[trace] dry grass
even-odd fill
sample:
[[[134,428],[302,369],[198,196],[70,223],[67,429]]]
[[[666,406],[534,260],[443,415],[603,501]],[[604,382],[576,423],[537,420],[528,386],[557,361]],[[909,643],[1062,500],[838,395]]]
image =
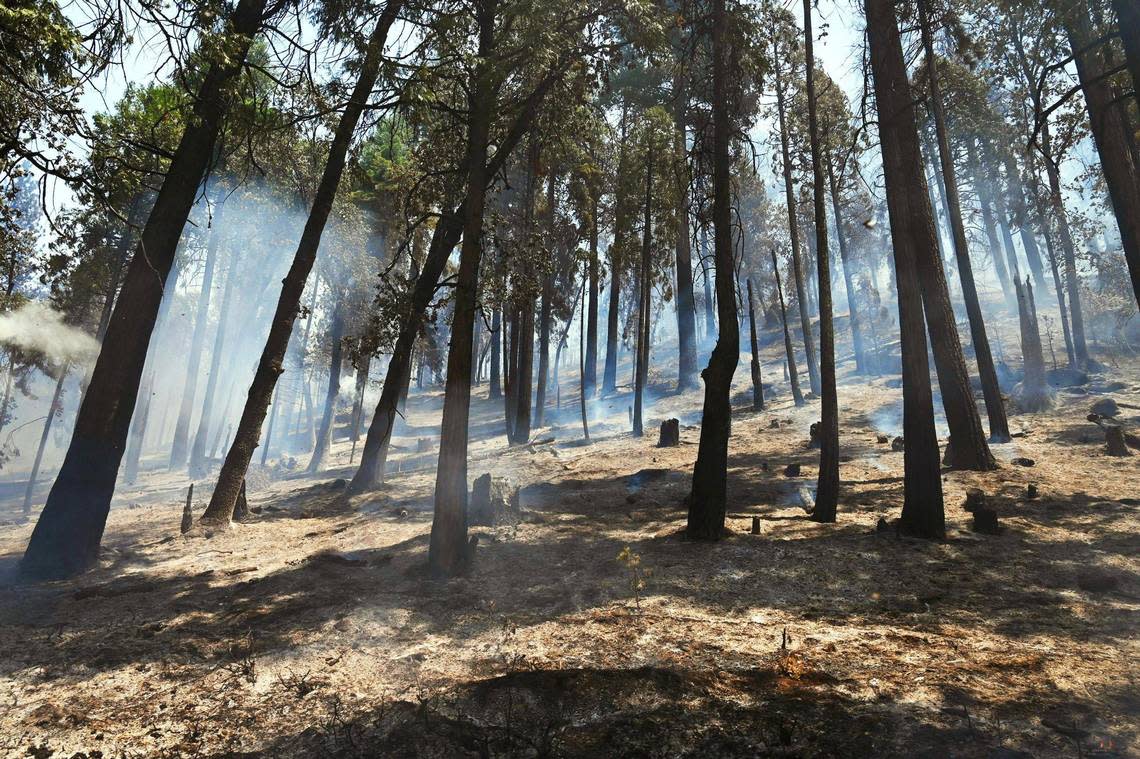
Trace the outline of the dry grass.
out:
[[[898,516],[902,455],[875,440],[900,391],[848,377],[842,387],[844,465],[839,524],[817,525],[804,519],[799,490],[814,483],[815,454],[805,446],[814,406],[798,411],[779,395],[765,413],[753,414],[742,394],[730,450],[730,538],[715,545],[693,544],[680,536],[698,430],[682,426],[682,446],[664,450],[624,433],[625,398],[613,401],[590,446],[578,445],[577,408],[568,402],[558,444],[508,450],[500,430],[501,403],[477,402],[470,476],[490,471],[521,481],[526,521],[515,529],[483,530],[472,575],[445,584],[424,576],[432,480],[412,442],[438,421],[438,394],[415,397],[407,451],[385,490],[345,503],[326,483],[347,473],[347,443],[334,448],[334,469],[319,482],[269,477],[251,502],[264,510],[254,521],[213,537],[177,535],[184,482],[156,472],[138,489],[120,493],[107,530],[103,567],[72,582],[0,588],[0,754],[54,756],[674,756],[1123,756],[1139,754],[1136,638],[1139,459],[1111,459],[1084,414],[1091,399],[1063,394],[1051,413],[1013,419],[1027,435],[994,450],[1003,461],[1028,455],[1036,467],[1003,466],[996,474],[944,473],[950,535],[944,543],[914,541],[875,531],[878,518]],[[991,493],[1007,529],[995,537],[971,534],[961,504],[970,486]],[[658,397],[649,416],[695,421],[700,395]],[[30,532],[28,525],[0,526],[0,561],[11,570]],[[1115,589],[1090,593],[1077,578],[1092,569],[1115,577]],[[617,558],[628,545],[645,577],[635,607],[629,564]],[[802,477],[784,477],[785,464],[802,463]],[[761,516],[762,534],[747,535],[753,514]],[[1140,404],[1134,388],[1113,395]],[[1114,375],[1135,379],[1136,364]],[[1025,499],[1031,481],[1042,495]]]

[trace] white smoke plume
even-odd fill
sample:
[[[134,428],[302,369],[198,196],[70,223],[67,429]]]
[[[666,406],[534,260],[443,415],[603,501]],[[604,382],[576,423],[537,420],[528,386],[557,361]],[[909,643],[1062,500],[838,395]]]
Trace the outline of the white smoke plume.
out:
[[[62,315],[43,302],[30,301],[14,311],[0,314],[0,344],[16,347],[24,351],[37,353],[56,363],[68,362],[85,365],[96,357],[100,348],[99,343],[91,336],[79,329],[64,323]]]

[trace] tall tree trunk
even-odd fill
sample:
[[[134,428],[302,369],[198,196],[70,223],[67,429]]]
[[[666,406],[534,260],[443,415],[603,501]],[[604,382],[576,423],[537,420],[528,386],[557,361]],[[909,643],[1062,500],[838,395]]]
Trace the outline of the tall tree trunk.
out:
[[[616,382],[617,366],[620,293],[620,275],[615,261],[611,261],[610,272],[610,293],[608,301],[607,318],[606,356],[604,367],[602,393],[616,393]]]
[[[849,257],[847,237],[843,229],[839,200],[839,191],[830,153],[825,158],[829,185],[835,222],[836,234],[838,242],[847,298],[857,372],[861,374],[869,373],[866,359],[861,320],[857,304],[852,267]]]
[[[805,348],[810,391],[818,395],[820,391],[820,379],[806,291],[804,281],[803,263],[796,210],[797,206],[792,182],[791,167],[790,140],[786,119],[786,94],[779,64],[773,66],[781,147],[782,166],[792,254],[792,262],[801,326]]]
[[[676,279],[677,292],[676,297],[679,354],[678,373],[678,390],[682,391],[698,387],[698,369],[696,353],[695,310],[693,287],[690,230],[690,207],[687,138],[687,107],[688,103],[687,76],[679,60],[674,78],[674,142],[673,159],[677,196],[677,235],[675,251]]]
[[[1014,301],[1012,285],[999,239],[994,214],[993,188],[986,176],[978,156],[978,152],[973,140],[967,140],[968,160],[976,193],[992,262],[1006,303],[1010,305]]]
[[[534,427],[539,428],[544,427],[547,386],[550,370],[550,342],[552,327],[552,317],[553,281],[554,275],[552,271],[544,274],[541,297],[539,374],[534,417]],[[548,175],[547,194],[547,224],[549,239],[553,243],[554,224],[556,216],[556,174],[552,172]],[[551,260],[555,256],[554,251],[550,250]]]
[[[751,365],[751,376],[753,388],[753,410],[758,411],[764,411],[764,404],[763,387],[761,369],[761,363],[759,357],[755,313],[755,304],[751,277],[747,279],[748,302],[748,315],[750,331]]]
[[[190,425],[193,412],[198,378],[209,317],[209,308],[224,206],[221,202],[212,220],[212,230],[207,246],[201,289],[198,300],[185,378],[185,382],[171,450],[170,469],[180,469],[187,464]],[[222,192],[216,192],[215,201],[221,200]]]
[[[820,328],[820,361],[821,407],[820,434],[821,452],[817,483],[816,503],[811,515],[813,521],[829,523],[836,521],[836,515],[840,482],[839,469],[839,415],[837,398],[832,295],[830,271],[830,258],[825,195],[827,191],[824,168],[821,153],[814,79],[814,45],[811,17],[811,0],[803,0],[806,77],[809,135],[813,176],[813,190]]]
[[[1140,5],[1134,0],[1111,0],[1117,16],[1118,25],[1125,53],[1126,62],[1128,67],[1133,85],[1133,96],[1140,107]]]
[[[1091,128],[1120,234],[1136,300],[1140,304],[1140,167],[1136,166],[1129,148],[1129,126],[1125,120],[1123,109],[1117,105],[1110,85],[1104,75],[1108,69],[1098,48],[1084,50],[1094,38],[1085,2],[1080,2],[1070,12],[1066,28],[1075,60],[1078,75],[1087,106]],[[1122,36],[1134,46],[1137,33],[1135,29],[1126,29],[1122,23]],[[1126,49],[1135,76],[1135,50]],[[1075,309],[1073,320],[1074,335],[1080,351]],[[1072,283],[1070,283],[1070,306],[1074,307]]]
[[[309,215],[290,268],[284,280],[266,342],[232,443],[226,456],[209,504],[202,518],[206,523],[229,524],[251,460],[277,379],[283,370],[282,364],[308,276],[312,268],[343,172],[347,153],[355,130],[376,82],[389,29],[400,11],[402,0],[388,0],[369,39],[356,84],[345,107],[333,136],[327,161]]]
[[[597,385],[598,314],[599,304],[599,228],[598,215],[600,211],[598,199],[594,198],[590,226],[588,276],[588,306],[586,314],[584,385],[586,395],[591,397],[595,396]]]
[[[44,454],[50,435],[51,427],[56,416],[61,407],[61,399],[70,364],[65,362],[60,368],[59,375],[44,423],[43,429],[27,484],[23,504],[23,518],[27,519],[31,512],[32,502]]]
[[[263,21],[268,0],[240,0],[229,19],[226,55],[210,62],[199,87],[193,111],[169,165],[130,267],[78,415],[69,448],[22,560],[22,571],[27,576],[45,578],[69,576],[89,568],[96,562],[144,366],[148,346],[163,296],[163,285],[172,266],[177,246],[203,177],[212,158],[219,126],[232,98],[231,82],[242,72],[247,51]]]
[[[1078,364],[1070,325],[1068,308],[1066,304],[1065,291],[1059,269],[1058,257],[1051,227],[1048,221],[1049,216],[1037,182],[1035,181],[1031,189],[1036,215],[1036,221],[1043,234],[1046,244],[1046,249],[1054,284],[1066,347],[1068,366],[1076,368]]]
[[[1084,330],[1080,298],[1079,281],[1076,268],[1076,251],[1062,197],[1059,171],[1051,152],[1051,137],[1047,123],[1042,131],[1041,146],[1050,188],[1050,196],[1059,234],[1064,257],[1069,310],[1074,352],[1078,364],[1083,367],[1089,363],[1089,355]]]
[[[235,253],[230,263],[223,292],[208,378],[197,429],[191,449],[189,460],[189,474],[192,479],[199,479],[205,476],[207,468],[207,450],[212,433],[215,414],[216,397],[225,349],[225,340],[229,319],[233,306],[233,293],[239,262]]]
[[[941,172],[946,194],[946,207],[949,217],[961,287],[970,325],[971,335],[990,426],[990,439],[995,442],[1007,442],[1011,439],[1005,408],[1002,400],[971,264],[967,239],[962,216],[957,179],[950,147],[944,112],[926,0],[918,0],[921,31],[926,58],[926,65],[930,95],[929,100],[933,113]]]
[[[635,385],[633,419],[633,434],[637,437],[644,436],[643,412],[644,394],[648,370],[650,328],[649,324],[653,285],[651,279],[652,231],[652,215],[654,152],[654,146],[648,143],[646,151],[646,172],[643,217],[643,233],[640,272],[640,297],[637,330],[635,369]]]
[[[939,540],[946,535],[938,442],[934,425],[934,411],[923,319],[924,307],[918,270],[919,247],[927,247],[927,254],[936,248],[933,214],[929,203],[918,140],[914,110],[893,0],[865,0],[869,45],[895,265],[901,344],[904,406],[904,501],[900,527],[910,533]]]
[[[529,440],[531,433],[531,407],[533,386],[535,327],[534,323],[535,299],[533,295],[524,296],[524,301],[519,320],[519,355],[515,391],[517,403],[514,421],[514,434],[512,444],[524,444]]]
[[[801,407],[806,404],[799,383],[797,366],[795,358],[794,347],[787,319],[787,313],[775,249],[771,251],[773,268],[781,314],[781,322],[783,331],[786,356],[786,364],[795,407]]]
[[[1013,217],[1019,228],[1020,235],[1028,266],[1039,288],[1045,289],[1040,251],[1034,236],[1030,221],[1028,210],[1025,203],[1026,193],[1024,185],[1011,152],[1007,150],[1004,153],[1004,161],[1008,177],[1009,190],[1013,201]]]
[[[440,448],[435,487],[435,506],[429,545],[429,565],[433,576],[453,577],[466,569],[469,557],[467,538],[467,468],[472,334],[481,254],[483,216],[488,179],[487,160],[490,125],[496,101],[493,68],[489,57],[494,35],[497,0],[481,0],[476,6],[476,19],[479,31],[478,54],[470,100],[466,160],[469,171],[461,252],[454,295],[454,308],[441,431]]]
[[[713,342],[716,326],[714,312],[714,304],[715,300],[711,284],[710,271],[711,267],[708,260],[707,224],[702,224],[700,228],[700,257],[702,272],[704,295],[704,337],[706,342]]]
[[[332,435],[335,420],[336,402],[338,398],[343,359],[343,337],[344,319],[339,304],[334,310],[328,338],[330,346],[329,377],[324,406],[315,448],[308,467],[309,474],[316,474],[320,469],[332,441]],[[343,298],[338,298],[338,304],[343,302]]]
[[[587,408],[588,396],[586,379],[587,375],[585,361],[587,350],[586,344],[587,322],[587,310],[591,309],[596,320],[596,308],[589,307],[587,299],[589,295],[583,291],[581,315],[579,326],[580,330],[579,343],[580,411],[584,440],[589,443],[590,439]],[[590,260],[585,276],[589,279],[591,270],[596,268],[595,260]],[[592,283],[594,297],[596,300],[596,278]]]
[[[718,320],[718,340],[702,376],[705,382],[705,394],[699,447],[688,505],[687,533],[695,539],[718,540],[723,536],[726,510],[728,445],[731,429],[731,383],[739,358],[739,334],[737,322],[732,243],[731,210],[730,143],[732,130],[728,102],[728,60],[727,17],[724,0],[712,0],[712,46],[713,68],[712,116],[713,128],[713,212]]]
[[[501,344],[500,335],[502,328],[502,316],[501,309],[496,305],[492,317],[490,355],[489,400],[498,400],[502,398],[501,379]]]
[[[505,405],[505,424],[508,443],[513,443],[517,409],[519,342],[519,334],[520,314],[518,308],[512,304],[509,320],[510,329],[505,362],[506,390],[504,397]]]

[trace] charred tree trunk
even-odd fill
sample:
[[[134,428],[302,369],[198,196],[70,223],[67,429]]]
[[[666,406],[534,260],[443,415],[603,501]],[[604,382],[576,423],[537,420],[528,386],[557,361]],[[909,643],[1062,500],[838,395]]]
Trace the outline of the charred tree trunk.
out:
[[[849,258],[847,238],[842,226],[842,218],[840,210],[838,184],[829,152],[826,157],[826,166],[835,220],[836,234],[838,242],[848,304],[857,372],[861,374],[870,373],[867,365],[861,320],[856,298],[852,268]]]
[[[616,392],[617,365],[620,294],[620,276],[616,260],[611,260],[610,271],[610,292],[607,313],[607,324],[606,355],[603,376],[603,383],[602,390],[603,394]]]
[[[712,0],[712,37],[713,207],[714,241],[719,336],[708,365],[702,374],[706,386],[699,447],[688,504],[687,532],[690,537],[703,540],[720,540],[725,530],[728,443],[731,430],[731,383],[739,358],[739,333],[737,323],[731,217],[730,141],[732,132],[728,100],[728,64],[729,56],[725,0]]]
[[[344,323],[343,315],[339,306],[334,309],[329,335],[330,354],[328,384],[322,416],[317,436],[316,445],[308,467],[309,474],[315,474],[320,470],[327,452],[331,444],[343,361],[343,346],[342,339]],[[338,298],[338,304],[344,300]]]
[[[500,332],[502,328],[502,316],[500,307],[496,307],[492,314],[489,378],[489,400],[498,400],[502,398],[501,379],[501,347]]]
[[[794,347],[787,319],[786,305],[785,303],[775,250],[771,250],[773,270],[777,288],[786,355],[786,364],[795,407],[802,407],[805,402],[799,383],[798,374],[794,351]]]
[[[1011,152],[1004,150],[1004,161],[1008,178],[1009,189],[1013,202],[1013,220],[1017,223],[1028,266],[1039,287],[1044,288],[1043,268],[1039,249],[1030,222],[1028,210],[1026,206],[1026,194],[1024,185]],[[1018,274],[1014,273],[1015,279]]]
[[[220,203],[212,221],[212,231],[207,247],[201,289],[198,300],[185,377],[185,382],[171,449],[170,469],[180,469],[186,465],[189,451],[189,433],[209,316],[209,307],[212,291],[215,263],[217,256],[224,203]],[[221,201],[222,192],[215,194],[215,201]]]
[[[1133,84],[1133,95],[1140,107],[1140,5],[1133,0],[1111,0],[1116,13],[1127,65]]]
[[[652,145],[647,145],[646,173],[643,218],[643,234],[640,273],[640,292],[639,315],[637,326],[633,423],[633,434],[637,437],[644,436],[643,413],[644,392],[647,379],[650,330],[649,326],[652,295],[651,266],[652,242],[652,208],[654,149]]]
[[[676,280],[677,288],[676,301],[679,355],[678,372],[678,390],[682,391],[698,387],[698,370],[696,352],[695,307],[693,288],[690,231],[689,219],[690,215],[689,178],[687,155],[687,109],[688,99],[686,75],[678,61],[678,71],[674,78],[674,153],[673,157],[677,196],[677,235],[675,251]]]
[[[476,5],[476,19],[479,31],[478,55],[468,109],[469,117],[466,157],[469,172],[460,260],[454,295],[454,312],[447,366],[447,374],[435,492],[435,507],[429,544],[429,564],[432,574],[439,577],[453,577],[464,571],[469,563],[467,536],[467,461],[472,337],[481,251],[483,216],[488,179],[487,160],[490,125],[495,104],[495,84],[489,57],[494,35],[497,0],[485,0]]]
[[[820,391],[820,379],[806,291],[798,223],[796,217],[796,204],[792,182],[791,167],[790,141],[786,118],[785,88],[780,71],[780,65],[774,66],[775,86],[782,158],[782,167],[792,252],[792,262],[801,326],[805,348],[810,391],[818,395]]]
[[[505,418],[508,443],[513,443],[517,411],[519,344],[519,334],[520,314],[518,309],[512,305],[511,315],[509,321],[510,326],[505,375],[506,379],[505,406]]]
[[[591,397],[595,396],[597,385],[598,313],[599,305],[599,230],[598,215],[600,211],[598,199],[594,198],[590,227],[588,277],[588,308],[586,316],[584,386],[586,395]]]
[[[534,324],[535,299],[532,295],[524,298],[524,304],[519,317],[519,356],[516,377],[515,392],[517,401],[514,422],[514,434],[512,444],[524,444],[529,440],[531,432],[531,409],[533,382],[535,329]]]
[[[1089,363],[1089,354],[1085,337],[1080,299],[1079,282],[1076,267],[1076,251],[1062,197],[1059,171],[1051,153],[1051,135],[1046,124],[1041,133],[1041,145],[1050,187],[1050,195],[1064,256],[1067,292],[1074,353],[1078,364],[1083,367]]]
[[[210,62],[199,87],[193,111],[169,165],[130,267],[78,415],[69,448],[23,558],[21,571],[28,576],[43,578],[70,576],[95,564],[144,366],[148,345],[181,234],[212,156],[218,130],[232,97],[230,83],[241,73],[250,44],[263,23],[267,0],[239,0],[227,24],[230,33],[226,56]]]
[[[544,426],[547,387],[550,371],[550,343],[552,328],[552,304],[554,283],[552,271],[544,275],[542,288],[539,336],[540,345],[539,362],[539,371],[534,418],[534,427],[539,428]],[[553,237],[556,208],[556,176],[552,171],[548,177],[547,198],[547,226],[551,244],[553,244]],[[551,258],[554,259],[554,253],[551,249]]]
[[[821,153],[814,79],[814,42],[812,33],[811,6],[812,0],[803,0],[807,100],[809,133],[813,179],[814,218],[816,231],[817,274],[820,327],[820,379],[821,385],[820,462],[817,482],[816,503],[811,515],[813,521],[828,523],[836,520],[840,480],[839,471],[839,426],[835,360],[834,333],[829,243],[825,204],[826,191],[824,168]]]
[[[750,330],[751,364],[751,376],[753,388],[753,410],[758,411],[764,411],[764,402],[762,378],[758,347],[753,290],[751,277],[747,279],[748,301],[748,314]]]
[[[865,0],[868,37],[894,255],[901,339],[904,409],[904,501],[900,526],[909,533],[936,540],[946,536],[938,442],[934,425],[934,412],[923,318],[924,310],[918,268],[919,248],[926,247],[926,256],[936,249],[933,213],[929,203],[918,140],[914,108],[900,36],[892,0]]]
[[[1024,284],[1017,283],[1017,291],[1024,372],[1023,381],[1016,386],[1011,394],[1014,402],[1023,412],[1037,412],[1051,407],[1051,394],[1046,380],[1045,367],[1038,323],[1031,286],[1028,278]]]
[[[1087,106],[1091,128],[1117,222],[1132,282],[1134,297],[1140,304],[1140,167],[1135,165],[1129,146],[1129,128],[1124,111],[1118,104],[1105,74],[1110,68],[1105,64],[1099,45],[1085,51],[1094,38],[1085,2],[1080,2],[1071,10],[1066,30],[1074,56],[1078,75]],[[1137,37],[1140,33],[1124,24],[1125,16],[1136,17],[1140,12],[1121,15],[1121,32],[1126,44],[1129,65],[1135,77]],[[1073,337],[1077,338],[1076,312],[1074,312]],[[1072,284],[1070,283],[1070,306],[1074,305]],[[1116,0],[1116,4],[1127,5],[1130,0]],[[1140,89],[1140,83],[1134,82],[1134,88]]]
[[[947,210],[951,227],[959,278],[968,316],[972,340],[990,426],[990,440],[994,442],[1008,442],[1010,438],[1008,422],[999,387],[972,268],[962,213],[956,174],[947,131],[927,6],[927,0],[918,0],[921,34],[925,50],[927,75],[930,92],[929,100],[933,114]]]
[[[402,5],[401,0],[388,0],[369,39],[356,84],[342,113],[330,146],[328,158],[303,232],[288,273],[284,279],[267,340],[245,403],[234,440],[227,453],[209,504],[202,518],[206,523],[229,524],[276,384],[303,294],[338,187],[354,132],[377,80],[387,34]]]
[[[583,292],[582,309],[579,326],[580,330],[579,341],[580,412],[584,438],[585,442],[590,443],[587,406],[588,398],[587,375],[585,363],[585,358],[587,351],[587,343],[586,334],[588,330],[587,323],[587,308],[593,310],[593,306],[588,306],[589,293]],[[591,271],[596,269],[595,259],[590,260],[586,274],[588,280]],[[596,301],[596,279],[586,287],[593,287],[593,297]],[[592,305],[596,306],[596,302]]]
[[[993,187],[986,177],[973,140],[967,140],[968,159],[981,213],[990,253],[996,275],[1001,287],[1005,301],[1008,305],[1015,300],[1009,273],[1006,267],[1004,256],[998,236],[994,213]]]

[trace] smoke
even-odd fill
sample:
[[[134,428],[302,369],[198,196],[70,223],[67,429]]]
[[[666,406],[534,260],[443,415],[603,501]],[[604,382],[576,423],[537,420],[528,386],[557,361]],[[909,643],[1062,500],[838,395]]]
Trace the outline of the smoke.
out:
[[[100,346],[94,338],[79,329],[64,323],[62,315],[43,302],[30,301],[14,311],[0,315],[0,343],[25,351],[39,354],[56,363],[70,362],[85,365],[98,354]]]

